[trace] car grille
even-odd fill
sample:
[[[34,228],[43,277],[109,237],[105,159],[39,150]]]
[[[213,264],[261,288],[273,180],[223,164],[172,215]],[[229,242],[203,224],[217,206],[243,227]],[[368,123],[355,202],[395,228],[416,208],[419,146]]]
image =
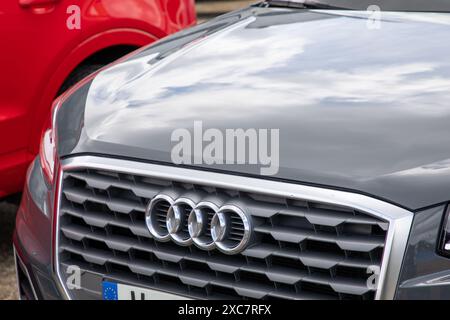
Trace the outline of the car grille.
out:
[[[259,193],[252,193],[203,185],[95,169],[76,169],[63,172],[60,195],[59,220],[58,263],[62,270],[71,265],[80,266],[83,275],[82,288],[91,298],[101,298],[101,281],[115,281],[200,299],[375,299],[375,289],[368,285],[370,273],[367,269],[381,267],[388,226],[388,222],[355,209],[311,201],[285,198]],[[243,252],[233,255],[227,255],[217,250],[206,251],[193,246],[181,246],[172,241],[160,242],[152,238],[145,224],[145,209],[150,200],[162,191],[174,191],[218,195],[230,200],[237,199],[245,206],[253,221],[255,240]]]

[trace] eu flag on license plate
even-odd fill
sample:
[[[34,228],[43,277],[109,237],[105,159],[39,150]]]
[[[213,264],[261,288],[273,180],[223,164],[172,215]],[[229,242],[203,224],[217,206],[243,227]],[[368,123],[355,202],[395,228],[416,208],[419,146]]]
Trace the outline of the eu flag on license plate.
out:
[[[118,300],[118,288],[117,283],[109,282],[105,281],[104,283],[103,281],[103,300]]]

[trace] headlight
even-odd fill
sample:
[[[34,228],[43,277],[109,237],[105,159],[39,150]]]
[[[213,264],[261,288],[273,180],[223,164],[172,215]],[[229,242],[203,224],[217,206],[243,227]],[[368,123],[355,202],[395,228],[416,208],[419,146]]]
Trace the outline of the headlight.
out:
[[[40,146],[40,160],[44,175],[45,178],[50,185],[53,183],[53,179],[54,175],[56,158],[56,115],[59,108],[61,104],[61,99],[56,99],[52,106],[52,114],[51,118],[47,127],[43,132],[41,141]]]
[[[449,204],[446,209],[441,229],[441,238],[439,242],[439,246],[438,250],[442,255],[449,256],[450,258],[450,206]]]

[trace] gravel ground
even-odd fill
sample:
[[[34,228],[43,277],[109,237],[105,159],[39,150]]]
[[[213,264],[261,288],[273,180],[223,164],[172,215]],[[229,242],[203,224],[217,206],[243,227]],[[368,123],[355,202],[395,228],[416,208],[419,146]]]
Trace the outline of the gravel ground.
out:
[[[12,234],[14,226],[15,216],[17,209],[17,205],[4,202],[0,202],[0,300],[9,300],[18,298],[17,294],[14,261],[12,253]]]

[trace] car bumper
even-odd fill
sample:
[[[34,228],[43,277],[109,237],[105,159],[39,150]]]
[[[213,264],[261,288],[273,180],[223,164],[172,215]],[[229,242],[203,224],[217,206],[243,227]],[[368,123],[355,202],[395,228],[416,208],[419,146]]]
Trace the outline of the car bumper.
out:
[[[27,182],[23,192],[21,203],[16,218],[16,226],[13,237],[14,252],[16,265],[17,281],[19,293],[19,298],[28,300],[43,299],[55,300],[56,299],[63,299],[63,295],[55,278],[52,265],[51,244],[51,217],[42,206],[38,204],[40,200],[36,198],[34,194],[37,190],[34,179],[39,177],[40,167],[35,160],[29,168],[27,176]],[[45,206],[47,201],[43,201]],[[30,183],[33,187],[31,190]]]

